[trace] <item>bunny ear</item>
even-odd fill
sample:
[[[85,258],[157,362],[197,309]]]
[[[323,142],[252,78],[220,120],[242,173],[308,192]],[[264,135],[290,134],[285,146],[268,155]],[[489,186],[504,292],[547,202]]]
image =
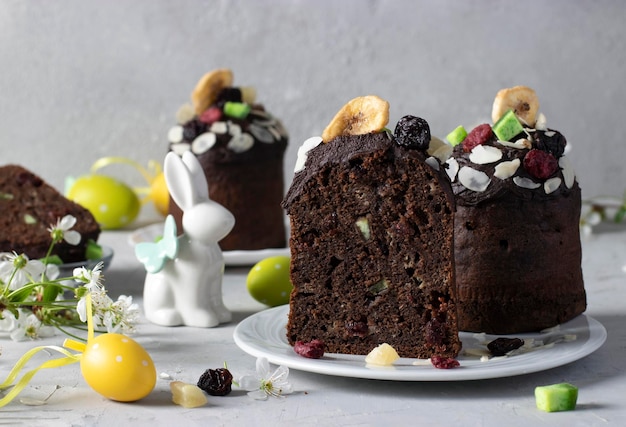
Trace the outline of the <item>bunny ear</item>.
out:
[[[205,174],[201,165],[199,161],[195,155],[191,151],[187,151],[183,153],[182,159],[190,173],[195,185],[197,196],[202,199],[209,199],[209,191],[207,182]]]
[[[173,152],[169,152],[165,157],[164,166],[164,174],[169,192],[176,204],[184,211],[195,205],[199,200],[194,181],[189,170],[181,158]]]

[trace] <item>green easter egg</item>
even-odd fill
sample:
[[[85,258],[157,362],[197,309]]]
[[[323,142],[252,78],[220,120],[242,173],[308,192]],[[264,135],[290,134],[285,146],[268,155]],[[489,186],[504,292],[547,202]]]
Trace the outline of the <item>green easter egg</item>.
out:
[[[260,261],[249,272],[247,278],[247,288],[250,294],[255,300],[272,307],[287,304],[289,301],[292,285],[290,279],[290,257],[286,256],[273,256]]]
[[[66,197],[89,210],[103,229],[117,229],[123,227],[133,221],[139,213],[140,207],[140,202],[135,192],[125,184],[109,176],[93,174],[79,177],[70,188]]]

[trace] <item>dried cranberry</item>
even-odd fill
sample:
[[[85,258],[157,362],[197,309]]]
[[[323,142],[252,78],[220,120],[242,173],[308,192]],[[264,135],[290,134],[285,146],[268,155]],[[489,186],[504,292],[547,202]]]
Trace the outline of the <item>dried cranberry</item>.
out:
[[[475,127],[467,136],[463,141],[463,148],[465,152],[471,152],[472,149],[478,145],[484,144],[493,138],[493,132],[491,126],[488,124],[482,124]]]
[[[521,347],[524,343],[523,339],[515,338],[508,338],[502,337],[494,340],[487,344],[487,348],[493,356],[502,356],[511,351]]]
[[[558,163],[555,157],[548,152],[537,149],[531,149],[525,156],[523,160],[523,165],[527,172],[534,177],[540,179],[547,179],[557,171],[558,167]]]
[[[434,355],[430,359],[433,366],[438,369],[450,369],[455,368],[460,366],[460,363],[456,359],[449,357],[438,356]]]
[[[202,113],[199,117],[199,121],[210,125],[211,124],[221,119],[222,117],[222,110],[216,107],[210,107]]]
[[[429,125],[426,120],[414,116],[408,115],[401,118],[398,122],[394,131],[396,142],[400,145],[421,150],[427,150],[430,144],[431,136]]]
[[[533,137],[533,144],[535,148],[549,152],[557,158],[561,157],[564,153],[567,142],[564,136],[560,132],[551,130],[547,131],[536,131]]]
[[[324,354],[325,348],[325,343],[321,340],[315,339],[309,342],[297,341],[294,346],[294,351],[299,355],[304,357],[313,359],[317,359],[321,358]]]
[[[230,393],[231,391],[233,376],[227,368],[220,368],[216,369],[208,369],[203,373],[198,381],[197,386],[211,395],[216,396],[224,396]]]

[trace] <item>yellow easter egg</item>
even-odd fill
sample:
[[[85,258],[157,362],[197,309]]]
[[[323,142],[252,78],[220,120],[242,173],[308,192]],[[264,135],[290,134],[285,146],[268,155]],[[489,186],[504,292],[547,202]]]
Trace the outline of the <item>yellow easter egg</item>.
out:
[[[158,212],[165,216],[168,214],[169,208],[169,194],[165,179],[164,173],[162,172],[156,176],[151,185],[150,192],[150,196]]]
[[[86,382],[97,392],[108,399],[125,402],[135,401],[144,398],[152,391],[156,383],[156,369],[150,356],[140,344],[125,335],[113,333],[106,333],[96,337],[87,344],[81,358],[81,372]]]
[[[140,202],[135,192],[125,184],[109,176],[94,174],[79,177],[69,189],[67,198],[88,209],[103,229],[116,229],[125,226],[134,220],[140,211]]]
[[[247,277],[247,288],[251,296],[256,300],[269,306],[277,306],[287,304],[289,301],[291,291],[293,287],[290,280],[290,257],[286,256],[273,256],[260,261],[251,269]]]

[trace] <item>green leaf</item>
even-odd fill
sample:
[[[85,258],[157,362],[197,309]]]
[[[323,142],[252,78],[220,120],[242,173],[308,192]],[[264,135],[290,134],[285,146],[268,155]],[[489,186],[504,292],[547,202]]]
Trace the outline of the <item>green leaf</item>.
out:
[[[89,260],[98,260],[102,258],[103,256],[103,250],[101,246],[96,242],[94,240],[90,239],[87,243],[86,252],[86,259]]]
[[[623,222],[626,216],[626,206],[624,205],[622,205],[616,212],[614,217],[614,221],[617,223]]]
[[[48,302],[55,301],[57,297],[62,290],[63,289],[59,286],[55,284],[48,284],[44,286],[44,290],[42,298],[43,303],[44,302]]]

